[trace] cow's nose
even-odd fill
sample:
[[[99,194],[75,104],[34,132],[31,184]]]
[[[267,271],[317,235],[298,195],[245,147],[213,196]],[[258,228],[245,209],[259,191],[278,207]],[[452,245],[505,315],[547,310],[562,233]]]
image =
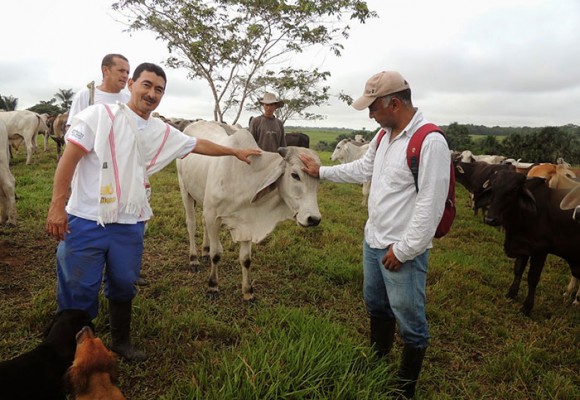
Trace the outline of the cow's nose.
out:
[[[309,216],[307,222],[309,227],[310,226],[316,226],[320,224],[321,218]]]
[[[500,224],[498,219],[486,216],[484,219],[484,222],[489,225],[492,226],[499,226]]]

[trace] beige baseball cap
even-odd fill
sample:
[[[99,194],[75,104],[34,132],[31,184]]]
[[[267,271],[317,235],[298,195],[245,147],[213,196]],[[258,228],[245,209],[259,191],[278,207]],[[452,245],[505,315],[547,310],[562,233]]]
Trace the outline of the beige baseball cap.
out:
[[[353,109],[362,110],[368,107],[373,103],[375,99],[410,88],[408,83],[401,74],[395,71],[381,71],[367,80],[364,91],[362,96],[352,103]]]

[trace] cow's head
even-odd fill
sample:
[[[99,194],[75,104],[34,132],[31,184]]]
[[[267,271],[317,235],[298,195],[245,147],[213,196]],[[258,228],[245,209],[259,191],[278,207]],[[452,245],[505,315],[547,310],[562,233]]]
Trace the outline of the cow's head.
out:
[[[484,189],[475,201],[480,204],[487,204],[488,208],[485,218],[485,223],[494,226],[505,225],[506,221],[513,219],[524,222],[529,219],[533,219],[537,214],[536,200],[533,194],[526,186],[526,177],[522,174],[513,171],[501,170],[494,173],[489,180],[484,183]],[[541,184],[545,184],[543,179],[539,178],[533,178],[541,180]]]
[[[320,164],[320,159],[316,153],[309,149],[300,147],[288,146],[290,147],[279,148],[278,152],[284,158],[285,164],[285,169],[283,174],[278,182],[278,189],[281,197],[292,212],[297,223],[305,227],[318,225],[321,220],[321,216],[318,205],[317,198],[317,194],[319,186],[319,179],[311,177],[302,170],[304,164],[298,157],[300,153],[307,153]]]

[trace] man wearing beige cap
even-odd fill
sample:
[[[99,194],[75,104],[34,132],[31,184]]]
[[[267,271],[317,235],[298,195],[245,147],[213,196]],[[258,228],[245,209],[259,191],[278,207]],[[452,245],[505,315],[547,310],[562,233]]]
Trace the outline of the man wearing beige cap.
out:
[[[423,140],[416,188],[414,177],[407,163],[406,152],[410,140],[417,130],[428,122],[412,103],[410,86],[400,73],[393,71],[382,71],[372,76],[366,83],[363,94],[351,105],[358,110],[369,109],[369,118],[373,119],[382,127],[371,142],[366,153],[362,158],[350,163],[327,167],[319,165],[310,157],[300,157],[305,165],[304,170],[311,175],[335,182],[350,183],[361,183],[372,180],[368,202],[368,218],[365,228],[363,248],[364,296],[366,307],[370,317],[370,333],[371,343],[380,356],[387,356],[392,348],[396,325],[404,345],[398,376],[403,398],[412,398],[428,344],[429,335],[425,309],[425,295],[428,255],[437,226],[443,213],[449,185],[450,173],[450,153],[445,138],[440,134],[430,134]],[[384,130],[384,136],[379,134]]]
[[[250,130],[259,147],[264,151],[277,152],[279,147],[286,147],[286,143],[283,124],[275,115],[276,110],[284,106],[284,102],[278,99],[274,93],[265,92],[263,96],[259,101],[263,108],[263,115],[252,119],[250,125]]]

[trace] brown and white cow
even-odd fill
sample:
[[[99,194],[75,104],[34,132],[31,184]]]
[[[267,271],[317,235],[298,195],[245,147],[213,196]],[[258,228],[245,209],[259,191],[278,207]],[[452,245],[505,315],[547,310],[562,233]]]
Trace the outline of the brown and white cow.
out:
[[[53,122],[53,132],[51,136],[55,142],[57,146],[57,162],[60,158],[62,153],[62,148],[65,144],[65,140],[64,137],[66,133],[68,127],[66,124],[68,119],[69,113],[64,113],[56,116]]]

